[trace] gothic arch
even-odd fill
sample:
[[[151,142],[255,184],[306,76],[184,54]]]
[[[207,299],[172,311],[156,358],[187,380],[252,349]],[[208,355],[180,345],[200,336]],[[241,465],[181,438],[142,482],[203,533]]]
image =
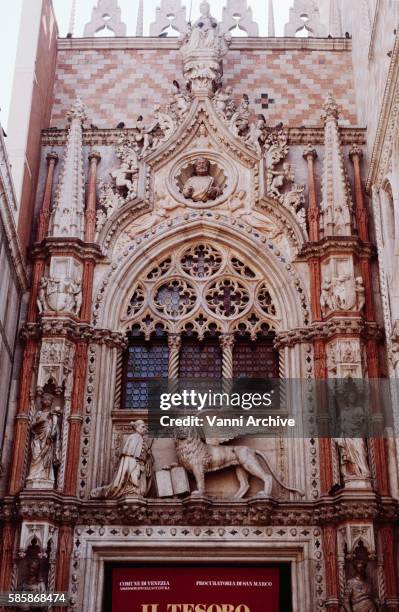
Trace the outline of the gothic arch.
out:
[[[94,307],[94,318],[97,326],[119,331],[125,331],[123,310],[136,282],[140,279],[149,266],[159,264],[171,253],[202,240],[219,246],[222,252],[232,249],[246,262],[256,269],[260,279],[266,280],[274,297],[278,316],[274,321],[276,330],[285,330],[303,326],[307,321],[307,306],[301,281],[292,265],[286,262],[273,243],[256,231],[246,232],[244,227],[226,224],[220,219],[204,217],[195,220],[183,219],[184,226],[165,221],[164,231],[154,235],[151,231],[127,246],[117,262],[112,266],[110,274],[104,280],[98,292]]]

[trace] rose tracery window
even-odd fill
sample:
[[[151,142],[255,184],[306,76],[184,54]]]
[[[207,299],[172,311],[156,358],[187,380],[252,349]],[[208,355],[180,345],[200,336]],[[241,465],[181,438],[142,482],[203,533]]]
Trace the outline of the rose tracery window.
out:
[[[193,277],[202,278],[206,278],[211,276],[220,270],[222,263],[222,256],[219,250],[208,244],[199,244],[191,247],[184,252],[181,261],[181,267],[184,272]]]
[[[193,286],[183,279],[172,279],[172,280],[161,285],[157,290],[154,297],[154,301],[156,310],[161,313],[174,318],[180,317],[185,315],[193,309],[197,299],[196,292]]]
[[[249,303],[250,299],[249,293],[246,287],[238,280],[230,278],[223,278],[214,282],[209,288],[206,293],[206,300],[209,309],[217,315],[228,318],[239,315],[246,309]]]
[[[238,253],[226,245],[198,241],[159,258],[150,265],[133,287],[121,318],[130,327],[129,346],[125,353],[122,407],[129,409],[146,409],[149,384],[153,378],[199,378],[218,379],[230,369],[231,377],[267,379],[279,377],[279,353],[274,348],[274,332],[279,316],[274,294],[263,275],[244,253]]]

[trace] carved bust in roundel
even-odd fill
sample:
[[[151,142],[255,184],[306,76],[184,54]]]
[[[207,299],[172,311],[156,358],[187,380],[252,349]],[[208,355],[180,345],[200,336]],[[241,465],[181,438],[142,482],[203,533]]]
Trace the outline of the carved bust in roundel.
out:
[[[182,188],[182,192],[185,198],[197,202],[206,202],[210,200],[216,200],[221,195],[223,190],[220,188],[215,179],[210,173],[210,161],[203,157],[200,157],[195,160],[193,165],[194,173],[191,177],[186,180]]]

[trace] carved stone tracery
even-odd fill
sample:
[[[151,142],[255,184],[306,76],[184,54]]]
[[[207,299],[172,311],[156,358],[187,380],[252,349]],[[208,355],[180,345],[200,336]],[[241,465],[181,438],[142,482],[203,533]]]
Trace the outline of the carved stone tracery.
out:
[[[265,281],[260,282],[260,275],[249,263],[245,263],[243,256],[212,242],[195,242],[195,243],[160,261],[156,267],[152,266],[143,276],[143,280],[134,287],[122,316],[124,324],[134,321],[135,326],[143,324],[143,332],[147,338],[149,328],[155,329],[156,322],[169,323],[176,321],[176,331],[195,331],[200,337],[212,329],[228,332],[229,324],[249,316],[251,310],[257,330],[261,333],[261,324],[268,322],[272,326],[278,319],[278,313],[270,289]]]

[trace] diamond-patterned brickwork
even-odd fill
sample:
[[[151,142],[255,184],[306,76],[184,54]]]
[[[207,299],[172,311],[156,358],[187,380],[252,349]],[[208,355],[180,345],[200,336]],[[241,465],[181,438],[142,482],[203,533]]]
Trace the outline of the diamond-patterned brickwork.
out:
[[[265,112],[268,123],[281,121],[292,126],[320,124],[320,110],[323,106],[326,91],[331,90],[342,111],[342,124],[356,124],[355,99],[350,51],[341,50],[299,49],[267,49],[263,50],[230,50],[224,61],[224,81],[226,85],[231,85],[238,100],[243,93],[248,93],[254,112]],[[163,102],[171,90],[171,83],[181,72],[181,62],[179,51],[174,49],[114,49],[66,50],[59,50],[52,119],[52,126],[64,127],[66,110],[70,107],[77,95],[81,96],[88,108],[89,120],[100,128],[115,127],[121,120],[129,127],[141,112],[148,121],[154,106]]]

